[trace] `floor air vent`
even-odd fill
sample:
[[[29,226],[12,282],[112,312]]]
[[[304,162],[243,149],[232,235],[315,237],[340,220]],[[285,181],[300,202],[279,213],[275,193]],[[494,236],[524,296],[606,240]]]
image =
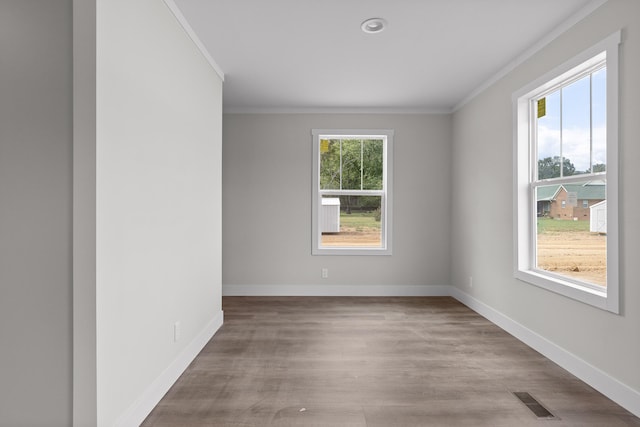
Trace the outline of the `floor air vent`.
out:
[[[556,417],[527,392],[513,392],[514,395],[534,413],[537,418],[542,419],[555,419]]]

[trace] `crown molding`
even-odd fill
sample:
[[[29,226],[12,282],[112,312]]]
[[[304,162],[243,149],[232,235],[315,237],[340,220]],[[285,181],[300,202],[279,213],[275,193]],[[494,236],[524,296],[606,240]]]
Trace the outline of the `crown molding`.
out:
[[[449,114],[453,111],[448,108],[388,108],[382,107],[378,108],[362,107],[355,107],[351,108],[337,107],[308,108],[302,107],[283,108],[273,107],[226,107],[223,112],[226,114],[414,114],[418,115],[425,114]]]
[[[452,112],[455,112],[467,104],[476,97],[482,93],[527,60],[533,56],[553,41],[608,1],[609,0],[593,0],[580,10],[562,23],[533,45],[522,53],[491,77],[474,90],[461,101],[453,107]]]
[[[178,22],[198,49],[202,54],[210,65],[215,71],[223,82],[225,77],[221,67],[215,61],[186,19],[178,7],[173,0],[162,0],[172,13]]]

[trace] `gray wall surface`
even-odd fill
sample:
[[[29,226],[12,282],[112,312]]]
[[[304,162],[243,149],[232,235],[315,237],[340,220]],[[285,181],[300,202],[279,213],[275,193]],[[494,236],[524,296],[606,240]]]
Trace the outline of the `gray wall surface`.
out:
[[[159,0],[98,0],[96,14],[96,202],[96,336],[97,426],[138,425],[144,418],[143,409],[154,406],[155,390],[162,384],[165,393],[172,382],[166,377],[194,346],[204,346],[199,337],[214,335],[210,326],[223,317],[221,295],[222,101],[222,80],[190,38],[165,3]],[[179,340],[173,333],[179,328]]]
[[[450,115],[399,114],[224,114],[223,126],[223,285],[449,285],[449,217]],[[312,128],[329,129],[395,129],[394,157],[393,256],[311,256],[311,142]],[[329,279],[321,279],[321,268],[329,268]]]
[[[96,424],[97,416],[97,385],[96,366],[97,360],[96,329],[96,4],[95,0],[73,0],[73,179],[73,356],[73,426],[91,426]]]
[[[23,0],[3,0],[0,4],[0,426],[67,426],[71,424],[72,398],[72,243],[72,9],[70,0],[27,1]]]
[[[640,389],[640,288],[637,284],[640,273],[640,223],[638,215],[640,208],[637,185],[640,180],[640,145],[637,140],[640,133],[640,106],[637,101],[640,85],[637,78],[640,67],[640,1],[614,0],[606,3],[453,115],[452,204],[452,283],[478,300],[630,387],[637,393]],[[620,169],[620,315],[610,313],[514,279],[513,190],[513,146],[512,93],[621,28],[623,41],[620,46],[619,101],[620,120],[619,135]],[[474,210],[472,215],[468,215],[470,206],[487,208]],[[468,286],[468,276],[473,276],[473,289]]]

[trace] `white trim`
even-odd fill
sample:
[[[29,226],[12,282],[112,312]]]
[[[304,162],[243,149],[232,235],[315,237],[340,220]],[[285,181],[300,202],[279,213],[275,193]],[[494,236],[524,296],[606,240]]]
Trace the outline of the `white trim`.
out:
[[[478,87],[452,108],[452,112],[455,112],[467,104],[476,97],[482,93],[511,72],[517,67],[533,56],[542,49],[590,14],[609,0],[593,0],[575,14],[561,24],[513,60]]]
[[[550,341],[505,315],[457,288],[452,286],[450,290],[451,296],[527,345],[540,353],[600,392],[635,415],[640,417],[640,392],[628,386],[594,366]]]
[[[540,353],[638,417],[640,417],[640,392],[630,387],[531,330],[507,316],[454,286],[444,285],[277,285],[268,284],[255,285],[227,284],[222,287],[222,296],[451,296],[522,342]],[[116,424],[118,426],[138,425],[142,422],[199,352],[221,326],[223,321],[222,310],[200,334],[147,390],[126,413],[121,416]]]
[[[617,47],[621,42],[621,30],[617,30],[593,45],[587,48],[563,63],[557,66],[515,92],[511,97],[515,101],[521,97],[526,96],[531,92],[537,92],[557,84],[559,82],[566,79],[568,74],[572,74],[572,69],[579,66],[584,63],[589,61],[602,52],[607,51],[607,77],[610,73],[611,66],[617,66],[618,60],[617,56],[611,57],[616,54]],[[591,66],[590,61],[585,67]]]
[[[223,311],[219,311],[216,315],[204,328],[184,349],[178,356],[142,394],[118,419],[114,425],[117,426],[139,426],[159,402],[175,382],[223,324]]]
[[[474,90],[462,100],[451,108],[435,107],[224,107],[223,114],[449,114],[457,111],[486,90],[568,30],[609,0],[593,0],[513,60]],[[224,73],[208,51],[173,0],[163,0],[191,39],[224,82]]]
[[[312,255],[363,256],[392,256],[393,200],[393,173],[394,129],[312,129],[312,219],[311,223],[312,233]],[[322,137],[332,139],[346,139],[350,138],[363,139],[383,139],[383,190],[377,192],[381,198],[381,225],[382,247],[321,247],[321,233],[319,221],[322,194],[336,195],[340,193],[345,194],[352,193],[351,190],[326,191],[320,190],[320,141]],[[368,191],[354,190],[353,194],[368,195]]]
[[[192,41],[221,79],[224,82],[224,73],[221,68],[216,62],[208,51],[206,47],[197,35],[184,16],[179,8],[175,3],[174,0],[163,0],[163,1],[173,14],[178,22],[182,27]]]
[[[434,108],[426,107],[422,108],[400,107],[303,107],[224,107],[223,114],[409,114],[424,115],[449,114],[453,111],[449,108]]]
[[[618,51],[622,32],[618,30],[594,45],[586,49],[513,93],[512,97],[513,109],[513,127],[514,149],[513,153],[514,199],[513,215],[514,220],[514,277],[520,280],[573,299],[615,313],[619,313],[618,214],[618,95]],[[533,241],[535,241],[533,224],[535,220],[536,208],[531,191],[531,183],[537,181],[535,175],[535,145],[530,141],[535,130],[530,127],[532,113],[529,102],[541,93],[561,84],[574,75],[596,65],[606,56],[607,78],[607,173],[606,171],[608,210],[607,215],[614,227],[607,234],[607,287],[600,291],[590,290],[588,286],[581,286],[580,280],[560,279],[554,274],[535,269]],[[600,173],[548,180],[539,184],[546,185],[587,180],[591,177],[601,177]]]
[[[446,285],[339,285],[332,284],[316,285],[281,285],[265,284],[261,285],[257,284],[252,285],[242,284],[223,284],[222,291],[222,296],[450,296],[450,286]]]

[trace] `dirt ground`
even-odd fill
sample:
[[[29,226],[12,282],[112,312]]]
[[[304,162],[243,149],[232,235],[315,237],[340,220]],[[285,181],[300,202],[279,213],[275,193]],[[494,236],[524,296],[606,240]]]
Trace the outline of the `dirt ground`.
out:
[[[571,232],[567,231],[560,233],[546,233],[538,235],[538,264],[539,268],[601,285],[606,286],[606,236],[595,233],[583,232]]]
[[[560,233],[546,233],[538,235],[538,264],[540,268],[599,285],[606,286],[606,236],[594,233],[584,232],[571,232],[567,231]],[[322,235],[322,246],[376,247],[381,245],[380,230],[366,228],[358,231],[354,228],[343,228],[340,233]]]
[[[566,231],[561,233],[546,233],[538,235],[538,266],[542,269],[600,285],[606,286],[606,236],[595,233]],[[322,234],[322,246],[376,247],[381,245],[380,230],[365,228],[359,231],[354,228],[342,228],[340,233]]]
[[[381,233],[379,229],[365,228],[358,232],[355,228],[341,227],[341,233],[334,233],[322,234],[322,246],[337,246],[360,247],[381,247]]]

